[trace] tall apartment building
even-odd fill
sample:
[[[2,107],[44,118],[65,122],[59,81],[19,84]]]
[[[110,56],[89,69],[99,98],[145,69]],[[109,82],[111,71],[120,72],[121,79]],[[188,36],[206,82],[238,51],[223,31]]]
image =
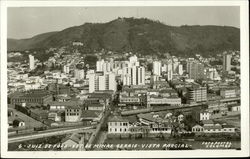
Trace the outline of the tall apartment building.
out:
[[[167,66],[167,80],[170,81],[172,80],[173,76],[173,67],[172,63],[168,63]]]
[[[115,75],[114,73],[110,73],[99,75],[101,74],[99,74],[94,73],[89,75],[89,93],[93,93],[93,92],[101,90],[111,90],[116,91],[116,84]]]
[[[180,64],[178,66],[178,74],[181,75],[183,74],[183,66],[184,65]]]
[[[138,59],[136,55],[132,56],[129,58],[130,67],[136,66],[140,66],[139,65]]]
[[[83,69],[75,69],[74,72],[74,76],[77,80],[81,80],[84,79],[84,74],[85,76],[84,71]]]
[[[123,70],[123,85],[145,85],[145,68],[141,66],[134,66],[132,67],[125,67]]]
[[[63,72],[67,74],[69,74],[70,70],[70,67],[67,65],[66,64],[63,68]]]
[[[104,61],[103,59],[96,62],[96,71],[99,72],[104,72],[104,73],[112,71],[112,66],[110,62],[108,61]]]
[[[161,66],[161,62],[159,61],[154,61],[153,64],[153,75],[161,76],[161,72],[162,70]]]
[[[190,103],[195,102],[202,102],[207,100],[207,88],[205,87],[191,87],[186,89],[188,90],[187,94],[188,100]]]
[[[34,70],[35,68],[35,60],[33,55],[29,55],[29,68],[30,70]]]
[[[223,56],[223,71],[230,71],[231,69],[231,59],[233,57],[229,54],[224,53]]]
[[[196,80],[199,79],[203,79],[204,77],[204,66],[203,64],[196,61],[188,61],[187,64],[187,71],[189,75],[189,78],[192,79]]]

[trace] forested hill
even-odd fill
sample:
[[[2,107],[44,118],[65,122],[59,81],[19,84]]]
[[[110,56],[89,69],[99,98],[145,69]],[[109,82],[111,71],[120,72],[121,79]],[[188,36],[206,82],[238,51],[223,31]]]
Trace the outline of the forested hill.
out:
[[[84,44],[83,48],[87,51],[100,50],[102,49],[120,52],[129,51],[145,54],[149,54],[169,52],[178,53],[198,53],[205,54],[209,52],[221,51],[230,49],[235,50],[239,50],[240,46],[240,30],[239,28],[224,26],[178,26],[169,26],[162,23],[144,18],[139,19],[131,18],[119,18],[106,23],[86,23],[82,25],[68,28],[61,31],[42,34],[33,37],[29,39],[22,39],[18,40],[14,39],[8,39],[8,51],[22,51],[32,49],[44,49],[52,47],[57,47],[71,45],[73,41],[78,41]]]

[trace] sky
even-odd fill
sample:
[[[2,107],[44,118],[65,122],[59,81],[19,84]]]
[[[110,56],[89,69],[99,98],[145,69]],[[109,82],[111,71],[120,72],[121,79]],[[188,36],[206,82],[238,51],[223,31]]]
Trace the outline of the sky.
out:
[[[158,20],[163,23],[167,25],[177,26],[184,25],[210,25],[231,26],[240,28],[240,8],[236,6],[183,6],[185,7],[177,6],[166,6],[162,7],[14,7],[8,8],[7,14],[8,32],[8,38],[13,38],[18,39],[29,38],[39,34],[54,31],[59,31],[65,29],[69,27],[81,25],[87,22],[97,22],[101,23],[110,21],[115,19],[119,17],[123,17],[148,18],[154,20]]]

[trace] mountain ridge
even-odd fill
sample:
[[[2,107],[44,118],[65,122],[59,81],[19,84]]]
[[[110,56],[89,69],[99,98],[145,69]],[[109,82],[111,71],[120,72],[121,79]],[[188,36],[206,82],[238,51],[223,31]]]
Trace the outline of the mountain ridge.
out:
[[[134,18],[119,18],[106,23],[86,23],[82,25],[70,27],[56,32],[51,32],[37,35],[31,38],[25,39],[8,39],[8,51],[22,51],[32,49],[46,49],[52,47],[59,47],[67,45],[71,45],[73,41],[78,41],[84,44],[83,50],[86,52],[90,52],[94,50],[99,50],[103,49],[107,50],[120,52],[127,51],[138,52],[144,54],[148,54],[168,52],[186,53],[199,52],[210,52],[226,50],[230,49],[235,50],[239,50],[240,46],[240,29],[235,27],[227,26],[205,25],[204,26],[198,25],[192,25],[172,26],[166,25],[158,21],[154,21],[146,18],[142,18],[138,19]]]

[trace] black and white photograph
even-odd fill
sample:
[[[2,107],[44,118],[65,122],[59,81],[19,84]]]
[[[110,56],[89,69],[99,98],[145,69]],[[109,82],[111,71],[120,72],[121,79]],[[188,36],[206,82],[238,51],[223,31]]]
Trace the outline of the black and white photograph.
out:
[[[238,2],[228,0],[223,2],[200,1],[172,2],[168,1],[154,2],[150,1],[140,2],[87,2],[67,1],[63,2],[53,1],[53,3],[33,2],[20,3],[13,1],[1,3],[2,16],[1,23],[1,153],[5,157],[13,156],[20,157],[19,153],[25,156],[51,157],[66,152],[74,158],[74,154],[96,157],[112,156],[117,157],[158,157],[181,156],[206,156],[228,155],[244,157],[249,156],[249,60],[248,17],[248,2],[243,0]]]

